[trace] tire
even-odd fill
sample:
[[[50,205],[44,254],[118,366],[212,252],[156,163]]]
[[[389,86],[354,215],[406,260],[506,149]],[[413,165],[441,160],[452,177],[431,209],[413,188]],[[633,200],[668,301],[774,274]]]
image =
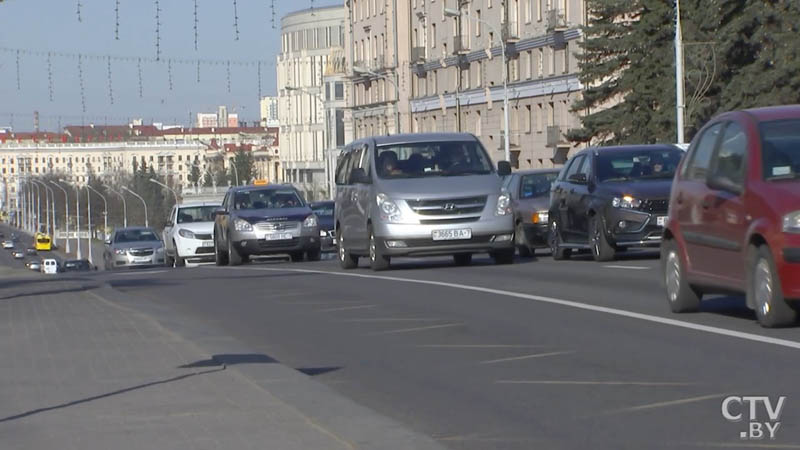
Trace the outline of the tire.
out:
[[[298,262],[302,262],[304,259],[304,252],[300,251],[301,252],[296,252],[290,253],[290,258],[293,263]]]
[[[515,241],[517,250],[520,257],[529,257],[533,256],[533,252],[528,242],[524,232],[524,229],[521,222],[518,222],[515,228]]]
[[[167,254],[165,254],[165,266],[168,267],[175,267],[175,258]]]
[[[694,312],[698,310],[702,297],[702,292],[692,287],[688,282],[686,276],[686,272],[677,245],[673,239],[667,239],[662,243],[661,252],[661,265],[663,277],[662,281],[666,290],[667,298],[670,308],[675,313],[679,313]]]
[[[306,259],[309,261],[320,261],[321,259],[321,252],[320,248],[314,248],[316,249],[308,250],[306,253]]]
[[[219,243],[220,239],[216,231],[214,235],[215,263],[218,266],[224,266],[228,265],[228,256],[227,252],[223,252],[219,247]]]
[[[228,258],[229,264],[232,266],[237,266],[242,264],[243,258],[240,252],[236,248],[233,242],[232,243],[229,238],[227,242]]]
[[[456,266],[467,266],[471,264],[473,256],[473,255],[468,253],[466,254],[454,254],[453,256],[454,262]]]
[[[572,254],[572,249],[562,247],[563,242],[560,234],[560,230],[556,221],[554,220],[550,222],[550,230],[548,238],[550,249],[554,260],[565,260],[570,258]]]
[[[341,268],[346,270],[350,270],[358,267],[358,261],[359,257],[351,254],[346,248],[342,233],[339,227],[338,236],[338,249],[337,253]]]
[[[178,252],[177,250],[177,246],[173,241],[173,246],[175,249],[175,254],[174,258],[170,258],[172,259],[172,266],[175,267],[185,267],[186,263],[185,262],[185,258],[181,257]]]
[[[515,251],[513,248],[511,250],[507,250],[494,252],[491,252],[490,255],[493,260],[495,264],[501,265],[505,265],[512,264],[514,259]]]
[[[747,305],[754,305],[757,318],[762,327],[769,328],[784,327],[792,325],[797,321],[797,312],[785,301],[780,281],[771,252],[766,245],[757,246],[751,246],[748,252]]]
[[[602,217],[595,215],[590,218],[589,227],[589,243],[592,255],[595,261],[600,262],[612,261],[615,256],[615,249],[608,241],[603,224]]]
[[[369,233],[369,252],[370,266],[373,271],[382,271],[388,269],[390,266],[390,258],[384,255],[381,248],[370,228]]]

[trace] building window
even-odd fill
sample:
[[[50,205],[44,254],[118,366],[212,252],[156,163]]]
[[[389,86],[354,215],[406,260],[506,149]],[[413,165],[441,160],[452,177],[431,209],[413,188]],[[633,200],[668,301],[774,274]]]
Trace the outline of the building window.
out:
[[[482,23],[480,22],[481,18],[481,12],[478,8],[475,13],[476,20],[475,27],[475,36],[478,37],[482,34],[481,33]]]
[[[568,41],[567,43],[565,43],[563,58],[563,73],[569,73],[570,69],[569,64],[570,60],[569,47]]]
[[[476,113],[475,128],[475,135],[479,137],[482,135],[482,114],[480,110],[479,109]]]
[[[537,75],[539,78],[543,77],[544,69],[544,52],[543,48],[539,48],[538,50],[537,65],[538,63],[537,71]]]
[[[526,105],[525,107],[525,111],[523,131],[526,133],[531,133],[532,125],[532,116],[531,105]]]
[[[533,7],[532,3],[536,0],[525,0],[525,22],[527,23],[531,23],[532,19],[532,11]]]
[[[431,27],[431,47],[434,48],[436,47],[436,43],[437,39],[436,34],[436,24],[432,24]]]

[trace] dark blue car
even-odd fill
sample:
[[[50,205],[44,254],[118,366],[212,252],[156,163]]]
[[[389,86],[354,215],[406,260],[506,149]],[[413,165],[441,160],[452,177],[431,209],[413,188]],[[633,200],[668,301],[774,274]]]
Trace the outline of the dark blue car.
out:
[[[335,201],[322,201],[310,203],[310,206],[315,215],[318,217],[319,223],[321,246],[322,251],[328,252],[337,250],[336,249],[334,218]]]

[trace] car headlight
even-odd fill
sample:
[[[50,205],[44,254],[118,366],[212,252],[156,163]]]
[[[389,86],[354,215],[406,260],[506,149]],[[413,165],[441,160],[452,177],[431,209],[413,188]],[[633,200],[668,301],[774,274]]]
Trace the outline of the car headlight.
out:
[[[790,233],[800,233],[800,211],[795,211],[788,214],[783,217],[783,227],[782,225],[783,232]]]
[[[118,255],[123,255],[127,253],[128,249],[114,249],[114,253]]]
[[[252,231],[253,229],[252,225],[248,222],[242,219],[235,219],[234,222],[234,230],[237,231]]]
[[[398,205],[385,194],[379,193],[376,197],[376,201],[381,213],[381,219],[387,220],[391,222],[395,222],[400,221],[402,216]]]
[[[303,223],[303,227],[308,228],[312,228],[317,226],[318,224],[318,220],[316,215],[312,214],[305,218],[304,222]]]
[[[635,209],[641,206],[642,201],[633,197],[629,195],[626,195],[620,198],[615,196],[612,201],[612,206],[617,208],[630,209]]]
[[[195,239],[195,234],[191,231],[187,229],[180,229],[178,232],[179,236],[190,239]]]
[[[549,222],[549,211],[543,210],[545,211],[538,211],[534,213],[533,214],[531,219],[533,224],[545,224]]]
[[[498,197],[496,210],[495,215],[499,216],[503,216],[507,215],[511,213],[511,200],[510,195],[506,192],[502,192]]]
[[[156,253],[163,253],[164,251],[164,247],[160,247],[156,248]]]

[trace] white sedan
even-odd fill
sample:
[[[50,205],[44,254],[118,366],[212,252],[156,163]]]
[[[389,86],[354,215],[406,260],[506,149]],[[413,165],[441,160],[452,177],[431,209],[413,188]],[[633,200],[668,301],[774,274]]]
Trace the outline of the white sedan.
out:
[[[13,241],[9,240],[4,240],[6,241],[3,241],[2,245],[4,249],[13,249],[15,246]]]
[[[189,263],[209,262],[214,260],[214,242],[213,237],[214,213],[220,207],[219,203],[185,203],[174,206],[163,232],[162,236],[165,247],[166,265],[177,267],[182,267]]]

